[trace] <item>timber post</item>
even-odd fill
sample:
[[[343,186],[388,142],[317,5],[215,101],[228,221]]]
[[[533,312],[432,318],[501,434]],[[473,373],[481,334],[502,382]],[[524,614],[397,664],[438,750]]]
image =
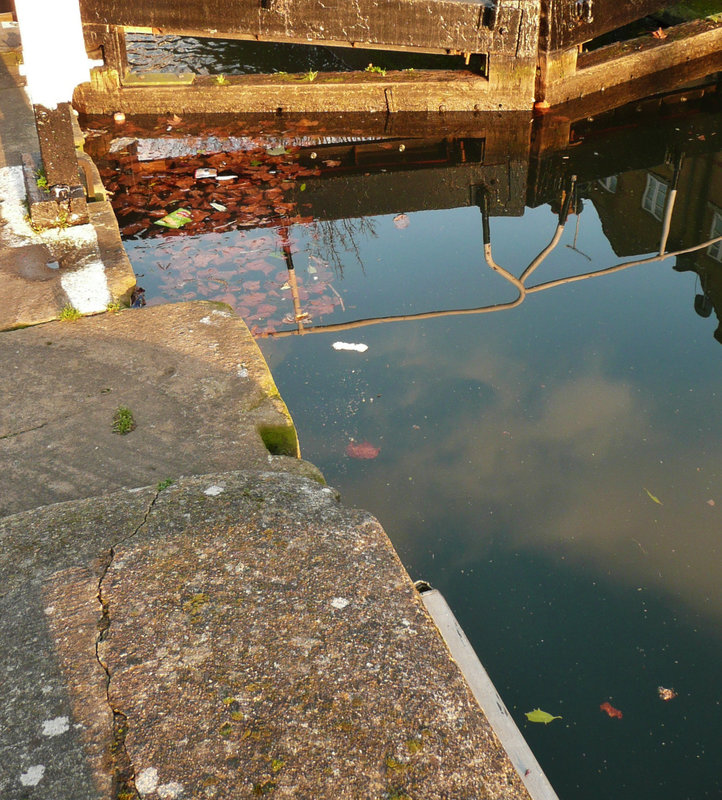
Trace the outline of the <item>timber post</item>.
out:
[[[122,84],[129,70],[125,34],[125,28],[113,25],[83,24],[83,32],[86,51],[90,57],[97,61],[103,61],[103,69],[94,69],[91,73],[91,82],[100,84],[110,90],[118,89]]]
[[[37,105],[33,106],[43,172],[34,169],[31,160],[23,158],[31,221],[39,227],[64,227],[88,222],[88,215],[85,188],[81,181],[74,137],[70,103],[64,102],[51,109]]]

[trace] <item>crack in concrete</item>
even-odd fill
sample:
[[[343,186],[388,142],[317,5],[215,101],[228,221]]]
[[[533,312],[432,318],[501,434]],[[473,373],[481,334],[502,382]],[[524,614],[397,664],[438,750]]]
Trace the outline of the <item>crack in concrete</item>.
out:
[[[8,439],[41,429],[45,427],[49,424],[49,420],[45,422],[30,428],[6,434],[0,435],[0,440]]]
[[[159,488],[155,493],[146,510],[142,520],[132,532],[118,541],[109,551],[98,581],[97,599],[101,606],[101,617],[98,623],[98,634],[96,638],[95,657],[106,675],[106,701],[113,715],[113,730],[111,750],[111,759],[114,785],[113,792],[115,800],[140,800],[140,795],[135,785],[135,771],[125,746],[125,739],[127,731],[127,716],[112,706],[110,694],[111,673],[100,652],[100,644],[106,639],[111,623],[108,602],[103,598],[102,585],[115,557],[116,547],[132,539],[144,527],[161,491]]]

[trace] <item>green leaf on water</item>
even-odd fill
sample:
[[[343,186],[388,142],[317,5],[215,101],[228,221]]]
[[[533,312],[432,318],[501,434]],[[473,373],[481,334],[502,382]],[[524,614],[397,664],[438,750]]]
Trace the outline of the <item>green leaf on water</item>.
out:
[[[662,502],[654,495],[647,489],[645,487],[645,491],[650,499],[657,504],[662,505]]]
[[[562,719],[562,716],[554,716],[538,708],[524,714],[530,722],[549,724],[552,721],[556,719]]]

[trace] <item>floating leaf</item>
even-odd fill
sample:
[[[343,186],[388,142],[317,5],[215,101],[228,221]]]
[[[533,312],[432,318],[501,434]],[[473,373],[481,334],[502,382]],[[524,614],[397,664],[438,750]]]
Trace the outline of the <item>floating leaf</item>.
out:
[[[394,226],[398,229],[402,229],[407,228],[410,222],[408,215],[404,214],[399,214],[394,217],[393,222]]]
[[[538,708],[524,714],[530,722],[547,724],[556,719],[562,719],[562,716],[555,716]]]
[[[645,487],[645,491],[648,496],[653,502],[657,504],[662,505],[662,502],[654,495],[647,489]]]
[[[281,146],[269,148],[266,151],[267,154],[271,156],[278,156],[288,154],[288,152],[285,147]],[[259,164],[260,166],[260,161]]]
[[[352,458],[361,459],[374,459],[379,455],[380,449],[365,441],[366,442],[350,442],[345,450],[346,455]]]
[[[608,702],[605,702],[600,705],[600,710],[606,712],[610,718],[617,718],[621,719],[623,717],[623,713],[618,709],[614,707]]]
[[[673,689],[660,686],[658,688],[658,694],[661,699],[667,702],[677,697],[677,692]]]

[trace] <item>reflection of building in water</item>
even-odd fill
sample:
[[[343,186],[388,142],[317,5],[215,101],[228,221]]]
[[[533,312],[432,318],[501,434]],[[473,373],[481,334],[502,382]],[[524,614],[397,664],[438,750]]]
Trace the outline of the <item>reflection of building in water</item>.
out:
[[[599,215],[604,232],[616,255],[624,257],[641,253],[666,252],[686,249],[722,235],[722,151],[687,155],[670,153],[664,162],[655,166],[606,177],[587,184],[585,194],[593,203]],[[700,292],[695,299],[695,310],[702,316],[709,316],[714,307],[720,324],[714,335],[722,344],[722,241],[677,257],[675,267],[679,271],[694,271],[700,276]]]

